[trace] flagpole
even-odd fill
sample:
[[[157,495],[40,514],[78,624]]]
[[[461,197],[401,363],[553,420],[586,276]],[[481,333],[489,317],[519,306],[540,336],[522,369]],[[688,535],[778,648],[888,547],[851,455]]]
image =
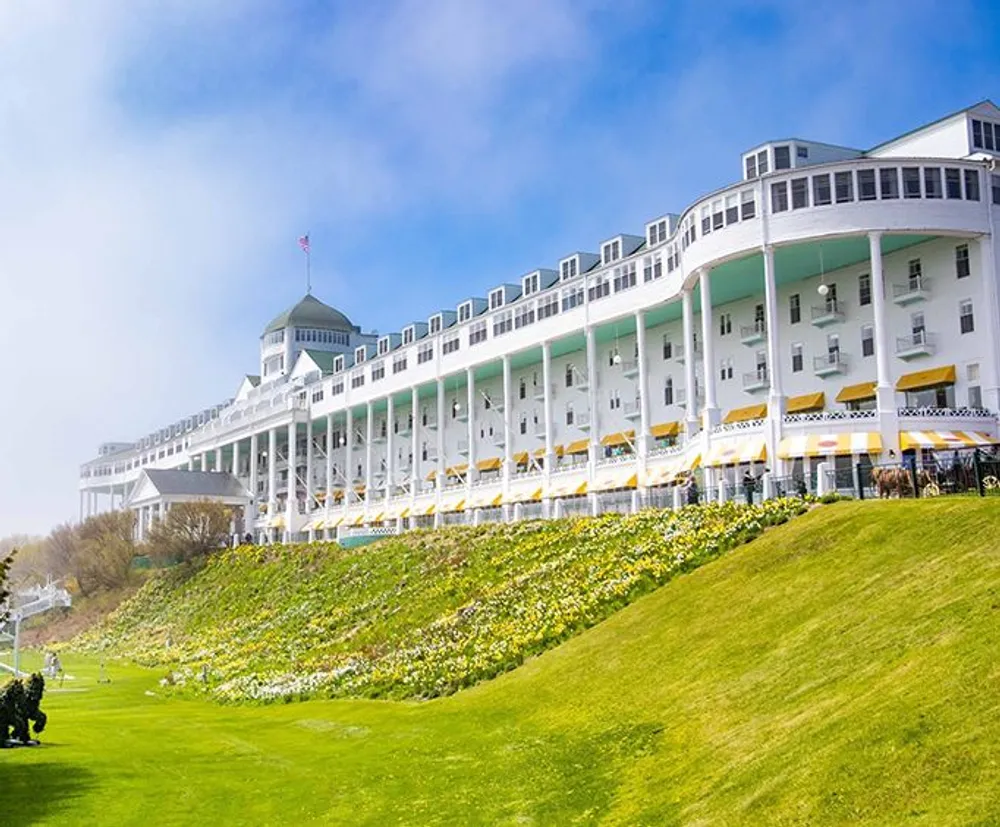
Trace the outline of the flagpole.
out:
[[[306,264],[307,295],[311,295],[311,240],[308,232],[306,235],[307,243],[305,252]]]

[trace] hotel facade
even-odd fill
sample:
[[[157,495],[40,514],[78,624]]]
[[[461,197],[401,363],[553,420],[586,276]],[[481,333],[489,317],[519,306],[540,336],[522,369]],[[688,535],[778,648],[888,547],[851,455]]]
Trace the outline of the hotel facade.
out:
[[[641,234],[609,237],[592,252],[575,252],[556,262],[385,335],[366,334],[342,314],[309,295],[270,323],[261,335],[259,375],[245,377],[233,398],[134,442],[106,444],[80,471],[81,517],[109,507],[136,509],[140,537],[168,506],[151,485],[152,471],[175,469],[198,473],[170,477],[195,499],[205,472],[231,474],[246,493],[247,506],[236,530],[264,541],[323,538],[451,523],[548,517],[680,503],[677,481],[694,473],[702,499],[736,497],[748,470],[772,493],[793,480],[822,487],[822,471],[849,472],[859,464],[897,462],[905,454],[996,443],[1000,392],[1000,321],[997,226],[1000,222],[1000,109],[986,101],[865,151],[796,139],[769,141],[742,154],[740,181],[648,223]]]

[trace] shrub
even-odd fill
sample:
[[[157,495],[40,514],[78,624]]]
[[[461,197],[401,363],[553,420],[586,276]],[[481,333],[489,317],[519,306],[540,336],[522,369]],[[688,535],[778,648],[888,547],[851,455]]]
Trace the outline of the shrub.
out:
[[[31,730],[37,735],[44,731],[47,721],[47,716],[40,708],[45,683],[43,677],[36,673],[31,676],[26,683],[19,679],[12,680],[0,692],[0,747],[5,747],[10,739],[26,744],[31,741]]]
[[[167,512],[166,518],[153,524],[149,531],[146,545],[151,559],[161,564],[193,561],[226,545],[230,534],[232,509],[220,503],[204,500],[203,501],[175,504]]]

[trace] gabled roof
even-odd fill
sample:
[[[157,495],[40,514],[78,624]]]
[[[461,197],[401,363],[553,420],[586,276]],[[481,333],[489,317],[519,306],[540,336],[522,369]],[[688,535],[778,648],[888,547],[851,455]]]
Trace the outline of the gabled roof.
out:
[[[360,328],[353,325],[345,315],[315,298],[311,294],[307,294],[297,304],[275,317],[265,329],[263,335],[288,327],[309,328],[347,332],[359,332]]]
[[[210,499],[217,498],[250,498],[250,493],[232,474],[171,469],[143,469],[133,491],[133,495],[139,494],[142,489],[151,487],[160,497],[175,496],[184,496]],[[144,485],[143,477],[149,485]]]
[[[309,349],[305,349],[301,352],[306,354],[315,364],[321,371],[325,375],[332,373],[333,371],[334,358],[337,354],[331,352]]]
[[[255,388],[259,386],[261,382],[261,377],[258,375],[246,375],[245,380],[249,382],[251,386]]]
[[[898,142],[915,134],[947,121],[985,104],[988,104],[996,109],[996,105],[991,100],[987,98],[965,107],[932,121],[909,130],[902,134],[880,143],[866,150],[865,155],[887,146]]]

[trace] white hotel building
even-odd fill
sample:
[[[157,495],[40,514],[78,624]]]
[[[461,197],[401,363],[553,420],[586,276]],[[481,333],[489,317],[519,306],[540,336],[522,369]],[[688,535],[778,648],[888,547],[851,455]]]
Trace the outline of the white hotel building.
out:
[[[309,296],[269,324],[260,339],[260,376],[245,377],[233,399],[135,442],[106,444],[80,474],[81,515],[124,504],[139,511],[141,532],[163,507],[148,490],[148,468],[233,473],[252,496],[242,528],[262,539],[330,537],[351,527],[394,530],[421,525],[599,512],[675,502],[677,475],[696,468],[702,496],[733,497],[747,468],[771,481],[803,476],[810,485],[820,462],[837,469],[896,460],[910,450],[995,443],[1000,405],[1000,312],[998,298],[1000,199],[1000,109],[986,101],[864,151],[798,139],[772,140],[743,153],[740,181],[709,194],[684,210],[650,220],[641,235],[618,235],[522,277],[382,336],[365,334],[340,313]],[[198,494],[200,475],[192,475],[188,493]]]

